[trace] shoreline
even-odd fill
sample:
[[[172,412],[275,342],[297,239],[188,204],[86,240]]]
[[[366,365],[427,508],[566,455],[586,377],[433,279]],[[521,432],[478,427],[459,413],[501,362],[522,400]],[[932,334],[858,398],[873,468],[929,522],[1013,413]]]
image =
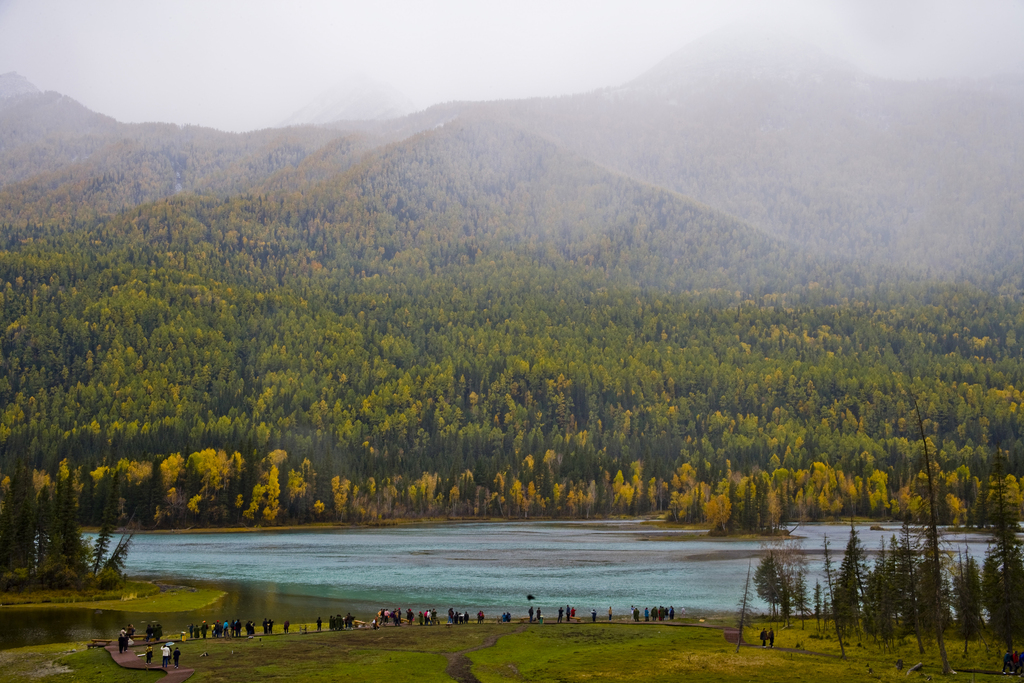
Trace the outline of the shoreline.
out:
[[[655,517],[613,517],[582,519],[543,517],[520,519],[467,517],[463,518],[438,517],[392,520],[384,520],[377,522],[318,522],[269,526],[198,526],[179,529],[149,529],[134,531],[135,535],[178,535],[241,534],[279,532],[349,531],[406,527],[427,527],[478,524],[562,524],[576,526],[604,526],[609,524],[634,525],[637,532],[679,532],[678,536],[651,540],[701,540],[718,541],[761,540],[768,541],[809,538],[797,532],[808,528],[833,527],[849,527],[849,520],[800,522],[789,528],[787,533],[769,534],[743,533],[713,534],[711,529],[705,525],[672,522]],[[880,527],[899,526],[902,522],[891,520],[855,519],[853,523],[860,526]],[[963,527],[940,528],[942,535],[959,534],[988,534],[989,530]],[[97,533],[99,527],[82,527],[83,533]],[[119,528],[119,534],[127,531]]]
[[[20,609],[87,609],[108,611],[165,613],[169,614],[194,611],[208,606],[227,595],[226,591],[208,588],[165,584],[160,582],[134,579],[129,579],[120,598],[89,599],[94,596],[82,594],[76,595],[69,592],[64,596],[58,595],[37,601],[6,603],[2,602],[8,595],[0,593],[0,611],[16,611]],[[21,593],[13,595],[29,597],[33,593]],[[140,589],[148,591],[138,596]]]

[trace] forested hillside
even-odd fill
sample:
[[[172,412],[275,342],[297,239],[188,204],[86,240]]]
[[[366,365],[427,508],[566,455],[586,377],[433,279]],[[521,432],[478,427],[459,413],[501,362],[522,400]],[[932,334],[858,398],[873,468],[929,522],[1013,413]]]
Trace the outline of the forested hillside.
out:
[[[787,521],[848,515],[899,516],[919,504],[915,395],[942,470],[941,515],[944,521],[985,523],[983,485],[996,444],[1009,454],[1011,472],[1024,475],[1022,399],[1024,312],[1018,302],[970,286],[936,283],[890,268],[804,252],[685,197],[611,173],[506,120],[465,112],[442,126],[381,147],[374,135],[339,137],[237,193],[178,193],[168,199],[74,213],[64,207],[93,205],[62,183],[48,193],[37,178],[4,189],[0,276],[3,333],[0,384],[0,471],[9,476],[23,459],[41,491],[66,461],[80,484],[81,521],[98,523],[116,473],[125,515],[146,527],[328,520],[358,521],[428,515],[574,516],[656,512],[726,528],[769,530]]]
[[[68,97],[51,92],[22,94],[0,99],[0,223],[32,222],[71,227],[71,222],[113,214],[136,205],[183,192],[223,196],[248,191],[280,173],[286,174],[309,156],[331,147],[335,156],[367,151],[384,140],[379,136],[353,135],[350,131],[307,126],[232,134],[201,127],[166,124],[123,124],[89,110]],[[332,172],[342,170],[354,160],[338,158]]]

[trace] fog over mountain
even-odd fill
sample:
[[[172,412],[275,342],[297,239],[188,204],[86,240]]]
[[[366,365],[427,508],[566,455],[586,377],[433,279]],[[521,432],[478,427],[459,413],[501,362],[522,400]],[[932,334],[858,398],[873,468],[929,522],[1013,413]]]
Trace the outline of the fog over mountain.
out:
[[[645,87],[660,92],[725,77],[740,77],[789,81],[834,78],[844,73],[855,73],[859,71],[854,65],[826,52],[819,47],[783,32],[773,32],[745,23],[741,23],[719,29],[684,46],[623,87]]]
[[[10,73],[0,74],[0,99],[10,98],[26,94],[34,94],[40,91],[25,78],[16,72],[8,72]]]
[[[321,95],[280,123],[280,127],[305,124],[324,124],[339,121],[366,121],[394,119],[412,112],[416,107],[409,99],[393,88],[363,77],[349,79]]]
[[[873,3],[842,1],[782,0],[768,4],[751,0],[658,2],[511,2],[477,3],[455,0],[420,3],[403,0],[358,4],[303,0],[287,9],[272,3],[255,2],[241,5],[183,0],[172,7],[116,0],[71,4],[48,0],[10,0],[0,4],[0,72],[17,71],[41,89],[57,91],[124,122],[165,121],[243,131],[279,124],[336,84],[340,73],[359,73],[402,93],[420,107],[442,102],[514,99],[585,92],[629,82],[679,49],[732,24],[753,25],[766,34],[790,35],[842,59],[871,75],[905,80],[994,76],[1024,70],[1024,46],[1020,39],[1024,8],[1019,2],[962,3],[944,0]]]

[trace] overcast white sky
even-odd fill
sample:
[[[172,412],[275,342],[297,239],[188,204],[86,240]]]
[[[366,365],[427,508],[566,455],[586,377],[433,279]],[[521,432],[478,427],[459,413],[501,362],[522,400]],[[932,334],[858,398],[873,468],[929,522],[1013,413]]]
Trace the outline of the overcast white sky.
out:
[[[41,89],[59,91],[122,121],[166,121],[207,125],[228,130],[246,130],[275,124],[351,74],[360,74],[398,89],[420,107],[455,99],[477,100],[565,94],[619,84],[633,78],[690,41],[731,23],[752,20],[809,40],[875,74],[899,78],[958,77],[1024,70],[1024,0],[954,2],[939,0],[826,2],[819,0],[701,2],[516,0],[499,2],[448,0],[270,1],[170,0],[0,0],[0,73],[18,71]]]

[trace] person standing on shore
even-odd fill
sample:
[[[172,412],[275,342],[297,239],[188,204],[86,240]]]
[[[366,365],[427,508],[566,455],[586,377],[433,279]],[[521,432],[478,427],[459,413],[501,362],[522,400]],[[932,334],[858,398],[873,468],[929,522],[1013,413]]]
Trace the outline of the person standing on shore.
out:
[[[611,621],[613,616],[612,608],[613,607],[609,606],[608,611],[608,620]]]

